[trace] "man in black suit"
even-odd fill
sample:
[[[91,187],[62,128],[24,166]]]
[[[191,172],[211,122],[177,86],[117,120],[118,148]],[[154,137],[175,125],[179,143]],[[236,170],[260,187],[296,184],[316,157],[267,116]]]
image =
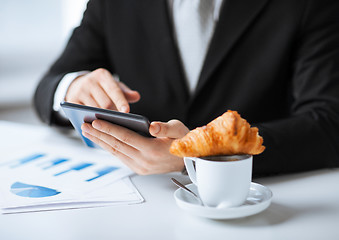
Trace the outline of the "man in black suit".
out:
[[[216,1],[214,11],[217,15],[210,40],[195,82],[192,83],[184,55],[185,48],[181,46],[179,30],[181,26],[176,17],[175,0],[94,0],[89,2],[82,23],[74,32],[65,50],[40,82],[35,95],[35,105],[41,120],[52,125],[69,125],[58,111],[58,101],[56,96],[62,81],[67,90],[65,97],[66,101],[146,115],[152,122],[149,132],[157,138],[148,139],[120,127],[101,121],[83,125],[84,134],[118,157],[139,174],[148,174],[178,171],[184,167],[183,160],[172,156],[167,151],[172,140],[183,136],[190,129],[204,125],[229,109],[238,111],[252,126],[257,126],[264,139],[265,152],[254,158],[254,175],[265,175],[335,167],[339,165],[339,0],[234,0]],[[111,74],[119,75],[120,81]]]

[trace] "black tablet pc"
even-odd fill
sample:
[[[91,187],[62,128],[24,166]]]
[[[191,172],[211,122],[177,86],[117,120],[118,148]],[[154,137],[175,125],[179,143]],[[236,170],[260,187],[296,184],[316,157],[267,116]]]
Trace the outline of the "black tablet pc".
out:
[[[116,111],[98,108],[92,107],[66,102],[62,102],[60,105],[74,127],[81,136],[86,145],[90,147],[97,147],[94,143],[82,135],[81,125],[86,122],[87,123],[91,123],[97,119],[104,120],[117,125],[127,128],[136,132],[144,136],[151,137],[149,131],[150,121],[145,117],[140,115],[128,113],[124,113]]]

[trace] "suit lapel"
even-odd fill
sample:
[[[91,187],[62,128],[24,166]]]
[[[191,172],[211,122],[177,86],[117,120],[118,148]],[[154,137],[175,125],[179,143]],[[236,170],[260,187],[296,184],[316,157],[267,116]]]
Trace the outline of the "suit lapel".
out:
[[[214,35],[211,41],[209,50],[206,57],[205,61],[195,93],[195,97],[199,93],[213,72],[234,46],[236,42],[244,33],[268,1],[269,0],[225,0],[224,4],[222,7],[218,23],[216,27]]]
[[[145,31],[147,31],[150,38],[147,40],[152,41],[152,43],[159,53],[161,61],[163,61],[158,63],[165,65],[165,71],[166,76],[170,79],[170,83],[175,91],[177,96],[182,98],[185,101],[187,101],[189,97],[188,87],[186,83],[183,68],[180,59],[178,49],[174,40],[173,27],[169,14],[168,4],[167,0],[141,0],[143,1],[138,1],[140,5],[141,20],[144,26]],[[158,66],[154,66],[155,70]]]

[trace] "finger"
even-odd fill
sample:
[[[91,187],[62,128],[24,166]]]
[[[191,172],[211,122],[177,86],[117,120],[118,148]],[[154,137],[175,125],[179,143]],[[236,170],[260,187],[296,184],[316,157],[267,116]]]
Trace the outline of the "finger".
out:
[[[178,120],[170,120],[170,121],[166,123],[158,122],[152,122],[149,130],[151,135],[155,137],[160,137],[177,138],[181,138],[186,135],[189,131],[189,130],[183,123]]]
[[[121,152],[128,156],[132,158],[138,158],[139,156],[139,151],[137,150],[133,147],[129,145],[124,142],[122,142],[113,136],[110,135],[102,131],[100,131],[87,125],[84,125],[82,129],[84,133],[85,132],[86,132],[110,145],[114,150]]]
[[[100,81],[99,83],[106,93],[110,98],[115,105],[118,111],[125,112],[129,112],[130,108],[129,109],[129,104],[125,96],[118,83],[113,77],[107,70],[106,70],[99,69],[95,71],[100,71]]]
[[[85,95],[83,96],[82,96],[78,99],[80,99],[80,104],[93,107],[97,107],[98,108],[99,106],[97,102],[96,102],[92,96],[93,95]]]
[[[139,151],[134,148],[110,135],[103,132],[97,130],[92,127],[91,124],[85,123],[81,126],[81,128],[84,136],[89,135],[89,137],[91,137],[96,141],[101,140],[99,141],[101,144],[104,143],[110,147],[109,151],[113,154],[115,155],[119,153],[120,153],[132,159],[137,159],[139,156]]]
[[[115,105],[110,98],[102,88],[98,85],[94,85],[91,90],[91,94],[99,106],[101,108],[106,109],[117,110],[116,106]]]
[[[109,152],[120,160],[128,167],[133,171],[137,173],[141,173],[147,171],[138,164],[138,162],[133,160],[133,158],[131,158],[113,148],[112,146],[108,144],[104,141],[94,136],[89,133],[85,132],[83,132],[83,135],[101,147],[105,150]]]
[[[103,133],[95,129],[89,124],[84,123],[82,126],[83,131],[83,135],[99,145],[106,150],[110,152],[120,159],[129,167],[138,174],[145,175],[152,174],[154,170],[149,163],[151,162],[146,159],[142,160],[141,152],[111,136],[107,134]],[[113,143],[116,139],[117,142]],[[87,127],[91,130],[86,129]]]
[[[127,144],[140,151],[141,150],[145,147],[145,142],[148,139],[135,132],[123,127],[113,124],[110,123],[106,121],[98,120],[94,120],[92,123],[93,128],[97,130],[105,133],[109,135],[114,137],[124,143]]]
[[[82,89],[81,91],[78,89],[75,91],[68,89],[65,99],[65,101],[72,103],[90,106],[95,107],[99,107],[98,103],[95,100],[88,89]],[[77,88],[78,85],[74,85],[76,83],[73,83],[73,89],[76,88]],[[80,81],[79,78],[75,81]],[[91,86],[89,89],[93,88],[92,87],[92,83]]]

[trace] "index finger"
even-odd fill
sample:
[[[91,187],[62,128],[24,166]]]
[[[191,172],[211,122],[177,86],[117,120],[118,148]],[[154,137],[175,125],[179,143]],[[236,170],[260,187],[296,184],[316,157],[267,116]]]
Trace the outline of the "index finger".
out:
[[[130,109],[129,104],[123,92],[118,83],[108,71],[103,71],[102,75],[104,75],[99,83],[103,89],[110,98],[115,105],[118,110],[119,111],[128,113]]]
[[[92,123],[93,128],[100,131],[112,136],[117,139],[134,148],[140,150],[144,147],[146,138],[135,132],[126,128],[113,124],[110,123],[106,121],[100,120],[94,120]]]

